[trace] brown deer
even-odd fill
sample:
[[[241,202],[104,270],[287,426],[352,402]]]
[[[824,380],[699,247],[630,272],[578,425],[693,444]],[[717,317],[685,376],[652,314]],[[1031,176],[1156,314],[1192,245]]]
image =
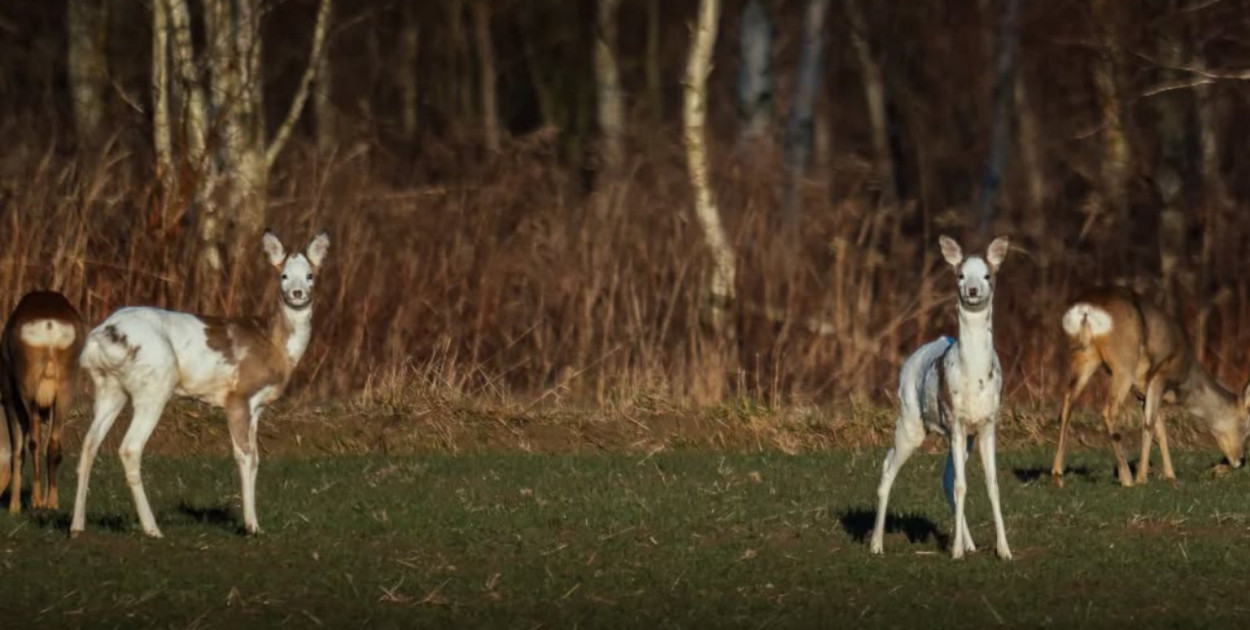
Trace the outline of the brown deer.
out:
[[[1122,435],[1116,427],[1119,408],[1131,390],[1144,397],[1141,454],[1135,482],[1146,483],[1153,434],[1159,439],[1164,479],[1176,480],[1168,448],[1166,428],[1158,407],[1165,398],[1176,402],[1206,425],[1233,469],[1242,465],[1245,439],[1250,430],[1250,416],[1247,412],[1249,383],[1239,398],[1214,379],[1195,358],[1187,336],[1178,320],[1133,291],[1117,287],[1101,287],[1081,295],[1064,314],[1061,326],[1071,341],[1069,379],[1061,412],[1059,441],[1051,471],[1054,484],[1063,486],[1065,440],[1071,404],[1081,393],[1098,367],[1105,367],[1111,375],[1111,384],[1102,417],[1111,440],[1121,486],[1134,485],[1122,447]]]
[[[57,470],[62,457],[60,440],[66,412],[72,401],[78,366],[78,357],[85,339],[83,322],[78,312],[61,293],[49,291],[38,291],[25,294],[9,318],[0,338],[0,394],[3,398],[6,418],[4,429],[8,439],[0,445],[0,488],[8,485],[10,492],[9,513],[20,513],[23,454],[30,450],[33,471],[31,506],[36,509],[57,509],[59,504],[57,486]]]

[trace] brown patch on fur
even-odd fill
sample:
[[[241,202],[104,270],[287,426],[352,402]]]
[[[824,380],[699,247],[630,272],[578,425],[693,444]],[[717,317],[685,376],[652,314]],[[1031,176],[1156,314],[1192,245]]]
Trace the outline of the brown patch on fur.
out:
[[[282,317],[276,316],[269,324],[257,317],[237,318],[226,318],[199,316],[205,324],[205,334],[209,348],[220,354],[229,362],[238,366],[237,378],[233,389],[234,395],[247,399],[265,387],[276,387],[274,398],[289,380],[294,368],[287,355],[285,345],[292,332]]]

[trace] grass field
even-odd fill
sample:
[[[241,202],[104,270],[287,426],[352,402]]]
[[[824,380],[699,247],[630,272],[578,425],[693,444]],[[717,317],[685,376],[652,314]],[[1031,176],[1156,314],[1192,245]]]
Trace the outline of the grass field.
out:
[[[979,552],[957,563],[942,549],[951,525],[940,492],[940,455],[916,455],[896,482],[884,558],[866,552],[882,449],[798,455],[671,452],[652,455],[535,455],[522,453],[385,457],[270,458],[262,464],[258,487],[262,537],[239,536],[235,470],[229,459],[149,457],[145,462],[146,486],[167,538],[151,541],[140,536],[116,456],[104,455],[96,466],[87,534],[68,541],[65,515],[0,517],[0,616],[6,628],[271,628],[275,627],[640,628],[918,627],[1223,627],[1242,619],[1250,605],[1242,601],[1250,574],[1250,476],[1240,472],[1216,479],[1206,471],[1216,458],[1209,452],[1183,452],[1177,459],[1179,488],[1158,481],[1128,490],[1115,486],[1107,451],[1077,451],[1069,462],[1075,472],[1064,490],[1049,484],[1049,450],[1030,448],[1000,454],[1000,475],[1013,562],[997,561],[979,466],[973,466],[968,512]],[[68,508],[74,477],[65,466],[63,508]]]

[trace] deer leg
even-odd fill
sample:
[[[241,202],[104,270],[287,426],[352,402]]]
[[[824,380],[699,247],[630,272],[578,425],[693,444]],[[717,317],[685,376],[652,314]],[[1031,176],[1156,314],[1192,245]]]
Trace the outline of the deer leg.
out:
[[[1136,480],[1138,484],[1146,484],[1148,475],[1152,442],[1152,433],[1156,432],[1156,423],[1158,423],[1159,406],[1162,398],[1164,381],[1157,376],[1150,379],[1147,388],[1145,401],[1143,407],[1141,454]],[[1165,448],[1161,442],[1161,449]]]
[[[30,436],[29,440],[32,464],[32,474],[31,507],[36,510],[44,508],[44,476],[46,460],[46,439],[43,434],[44,429],[37,405],[29,404],[27,406],[30,429]]]
[[[59,466],[62,461],[61,438],[63,427],[63,417],[64,409],[59,396],[57,400],[49,412],[48,447],[48,487],[45,507],[52,510],[59,510],[58,482],[57,477]]]
[[[1159,445],[1161,456],[1163,472],[1163,478],[1171,482],[1175,485],[1176,478],[1169,452],[1165,418],[1163,413],[1157,412],[1154,422],[1156,435]]]
[[[1079,397],[1100,364],[1099,359],[1092,349],[1073,354],[1070,370],[1071,376],[1064,398],[1060,418],[1060,428],[1057,448],[1052,465],[1052,481],[1056,486],[1063,487],[1064,461],[1066,442],[1066,436],[1072,403]]]
[[[259,534],[259,526],[255,511],[255,477],[259,455],[256,446],[256,441],[254,416],[246,399],[239,397],[233,397],[227,400],[226,409],[232,443],[232,449],[239,473],[244,525],[245,531],[250,534]]]
[[[965,524],[964,513],[966,493],[966,433],[961,420],[956,420],[951,426],[950,452],[954,466],[954,484],[953,491],[955,507],[955,529],[952,541],[952,557],[959,560],[964,556]]]
[[[77,485],[73,513],[70,530],[71,537],[84,530],[86,503],[91,469],[101,443],[125,405],[127,396],[116,379],[110,377],[93,375],[95,394],[93,420],[83,440],[77,471]]]
[[[8,511],[12,515],[20,514],[21,508],[22,472],[22,460],[27,448],[25,431],[17,417],[15,408],[9,405],[8,412],[13,419],[9,424],[10,442],[12,455],[10,470],[10,498]]]
[[[943,489],[952,513],[955,514],[954,487],[954,460],[948,451],[943,477]],[[964,530],[964,538],[963,543],[965,547],[965,551],[970,553],[976,551],[966,520],[966,515],[963,515],[964,519],[963,532]],[[973,446],[974,438],[970,435],[966,440],[966,454],[970,454]]]
[[[125,471],[127,483],[130,487],[143,531],[149,536],[158,538],[163,536],[157,525],[143,486],[141,474],[141,465],[142,453],[148,439],[158,423],[164,407],[174,388],[158,387],[133,399],[134,413],[129,427],[123,439],[119,452]]]
[[[1118,477],[1122,486],[1129,487],[1133,486],[1133,481],[1122,446],[1123,435],[1117,431],[1116,426],[1121,403],[1131,390],[1132,380],[1125,375],[1117,373],[1113,375],[1112,386],[1109,399],[1104,409],[1103,420],[1109,435],[1116,460]]]
[[[996,552],[999,558],[1004,559],[1012,558],[1006,537],[1004,521],[1002,516],[996,465],[996,422],[990,422],[981,429],[979,448],[987,492],[990,500],[996,531]]]
[[[4,409],[4,419],[0,424],[0,493],[8,487],[11,477],[11,468],[13,457],[13,450],[10,435],[10,413]]]
[[[900,418],[896,427],[894,445],[887,453],[883,466],[883,474],[877,491],[878,497],[878,507],[875,519],[875,524],[870,546],[870,553],[883,554],[883,538],[890,490],[897,474],[903,465],[923,441],[924,431],[919,418]]]

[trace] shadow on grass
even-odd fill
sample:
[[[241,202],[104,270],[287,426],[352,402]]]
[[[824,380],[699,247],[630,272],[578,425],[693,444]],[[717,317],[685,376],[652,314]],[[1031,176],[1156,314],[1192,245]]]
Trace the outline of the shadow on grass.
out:
[[[180,515],[187,517],[201,524],[222,528],[234,533],[243,532],[242,528],[231,513],[228,507],[221,505],[207,507],[192,505],[184,501],[179,504],[177,511]]]
[[[1019,467],[1012,470],[1015,477],[1022,483],[1029,483],[1051,478],[1051,470],[1049,467],[1037,466],[1035,467]],[[1064,473],[1064,478],[1069,479],[1075,477],[1079,478],[1087,482],[1091,482],[1095,481],[1097,477],[1089,467],[1085,466],[1079,466],[1077,467],[1066,467]]]
[[[887,514],[885,528],[886,534],[903,533],[910,544],[925,543],[932,539],[940,551],[948,548],[949,536],[939,531],[936,524],[927,517],[914,514],[905,514],[899,515]],[[875,509],[850,509],[838,515],[843,528],[853,540],[859,543],[867,542],[875,525]]]

